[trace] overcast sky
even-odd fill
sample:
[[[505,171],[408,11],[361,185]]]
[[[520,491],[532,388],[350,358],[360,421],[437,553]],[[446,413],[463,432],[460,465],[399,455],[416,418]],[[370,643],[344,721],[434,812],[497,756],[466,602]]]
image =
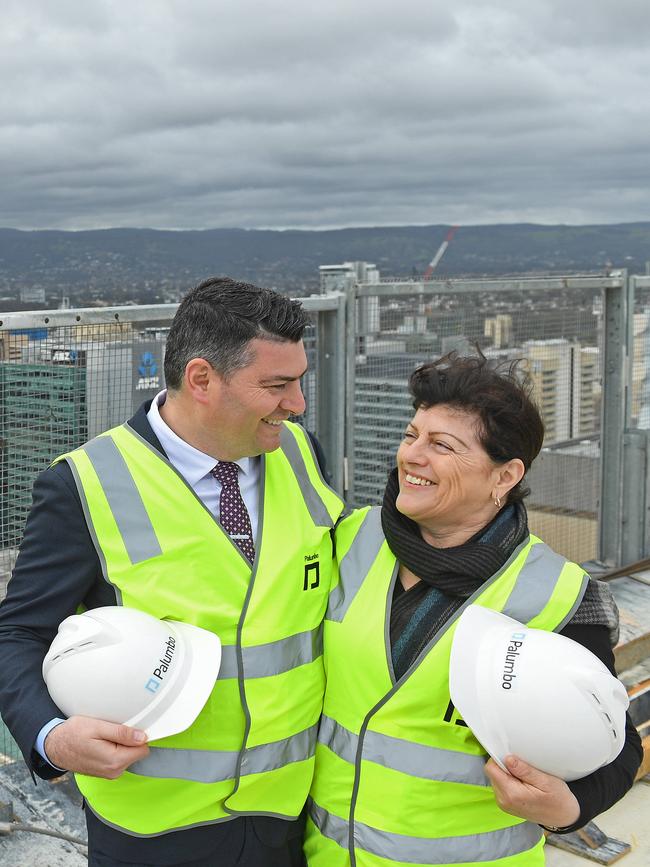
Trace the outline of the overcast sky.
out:
[[[394,224],[533,222],[624,222],[650,219],[650,0],[643,0],[269,0],[2,0],[0,39],[0,226],[71,229],[134,225],[167,228],[249,227],[306,228]]]

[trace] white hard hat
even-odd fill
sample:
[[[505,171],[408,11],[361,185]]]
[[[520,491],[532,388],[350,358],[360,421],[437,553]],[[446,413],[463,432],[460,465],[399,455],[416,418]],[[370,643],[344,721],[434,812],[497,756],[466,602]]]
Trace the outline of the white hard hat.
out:
[[[596,656],[575,641],[558,634],[528,627],[509,617],[478,605],[470,605],[459,618],[452,645],[449,674],[450,693],[453,703],[480,743],[502,768],[506,755],[516,755],[540,770],[568,781],[582,778],[614,760],[623,747],[625,736],[625,715],[629,702],[625,688]]]
[[[211,692],[218,674],[221,660],[221,642],[215,634],[199,627],[172,620],[160,620],[142,611],[123,607],[99,607],[67,618],[61,623],[43,663],[43,676],[52,699],[66,716],[82,715],[144,729],[152,741],[187,729],[199,714]]]

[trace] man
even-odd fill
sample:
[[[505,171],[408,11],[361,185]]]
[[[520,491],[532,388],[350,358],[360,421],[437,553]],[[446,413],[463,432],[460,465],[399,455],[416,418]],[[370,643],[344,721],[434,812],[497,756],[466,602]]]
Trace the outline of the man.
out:
[[[324,481],[308,435],[288,418],[305,410],[299,381],[308,366],[301,338],[308,319],[299,304],[274,292],[222,277],[201,282],[180,304],[168,336],[165,359],[166,389],[126,423],[56,461],[35,482],[33,504],[7,597],[0,608],[0,637],[3,664],[0,676],[0,710],[32,770],[46,779],[72,769],[85,799],[91,865],[245,865],[289,867],[302,863],[300,814],[309,788],[324,679],[320,640],[332,559],[330,532],[343,503]],[[194,724],[186,731],[148,746],[145,732],[83,717],[65,719],[48,694],[40,673],[41,663],[60,622],[80,606],[125,605],[213,630],[223,642],[222,666],[214,691]]]

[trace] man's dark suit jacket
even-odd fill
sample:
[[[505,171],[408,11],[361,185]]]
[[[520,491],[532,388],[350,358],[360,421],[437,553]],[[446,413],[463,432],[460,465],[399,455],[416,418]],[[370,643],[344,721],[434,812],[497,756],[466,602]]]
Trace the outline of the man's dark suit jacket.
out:
[[[104,580],[96,550],[89,534],[78,493],[68,463],[63,461],[41,473],[34,484],[32,509],[28,518],[14,572],[0,611],[0,712],[31,770],[45,780],[61,775],[35,752],[34,745],[41,728],[52,718],[65,716],[50,698],[42,678],[42,662],[62,620],[76,612],[80,603],[89,608],[117,604],[114,588]],[[260,840],[269,845],[280,845],[287,836],[301,833],[301,823],[266,817],[239,819],[144,839],[123,834],[101,823],[87,811],[96,839],[102,838],[102,849],[109,850],[118,860],[149,861],[160,864],[174,863],[178,854],[191,852],[197,858],[212,850],[222,837],[225,848],[241,846],[239,825],[245,821],[253,826]],[[127,423],[160,453],[165,454],[147,419],[148,401]],[[325,475],[323,454],[317,441],[311,437],[321,467]]]

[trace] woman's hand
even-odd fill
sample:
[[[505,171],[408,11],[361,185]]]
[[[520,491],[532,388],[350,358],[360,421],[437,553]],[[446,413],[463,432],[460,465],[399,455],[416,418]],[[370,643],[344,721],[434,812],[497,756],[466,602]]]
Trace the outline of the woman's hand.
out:
[[[504,772],[491,758],[487,763],[485,770],[495,793],[497,803],[502,810],[508,813],[550,828],[562,828],[574,824],[579,818],[580,808],[577,800],[565,782],[559,778],[550,775],[538,770],[517,757],[509,756],[504,761],[509,773]]]

